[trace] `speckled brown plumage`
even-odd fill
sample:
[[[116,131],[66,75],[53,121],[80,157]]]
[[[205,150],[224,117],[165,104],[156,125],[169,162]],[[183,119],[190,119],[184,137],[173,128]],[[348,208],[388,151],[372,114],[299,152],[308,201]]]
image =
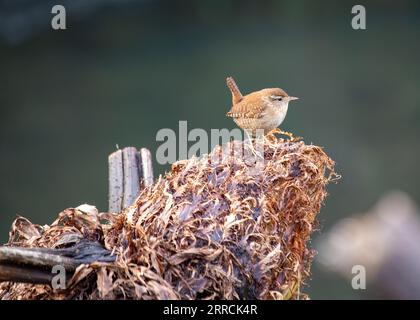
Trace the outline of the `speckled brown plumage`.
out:
[[[252,134],[257,130],[262,130],[266,133],[276,128],[281,124],[285,117],[288,109],[288,102],[297,98],[289,96],[282,88],[269,88],[250,93],[250,94],[243,96],[242,95],[235,81],[232,77],[227,77],[227,85],[232,94],[232,105],[231,109],[227,114],[227,116],[232,118],[239,127]]]

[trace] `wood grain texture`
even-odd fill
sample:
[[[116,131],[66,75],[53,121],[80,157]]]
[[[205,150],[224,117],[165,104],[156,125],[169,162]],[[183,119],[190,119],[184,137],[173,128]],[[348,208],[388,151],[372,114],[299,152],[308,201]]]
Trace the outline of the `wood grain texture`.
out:
[[[140,180],[139,159],[139,155],[135,147],[127,147],[123,149],[123,179],[124,177],[123,186],[123,192],[122,209],[126,208],[133,204],[135,200],[139,194],[140,190]]]
[[[108,159],[108,163],[109,167],[108,172],[109,189],[108,202],[108,211],[119,213],[124,209],[132,205],[139,194],[143,186],[149,186],[153,184],[154,179],[151,152],[147,149],[142,147],[139,151],[134,147],[127,147],[111,154]]]
[[[141,167],[142,177],[144,184],[145,187],[152,185],[154,180],[153,170],[151,153],[148,149],[144,148],[141,148],[140,151]]]
[[[123,161],[122,150],[119,150],[109,155],[108,160],[108,184],[109,188],[108,199],[108,212],[120,212],[122,208],[123,194]]]

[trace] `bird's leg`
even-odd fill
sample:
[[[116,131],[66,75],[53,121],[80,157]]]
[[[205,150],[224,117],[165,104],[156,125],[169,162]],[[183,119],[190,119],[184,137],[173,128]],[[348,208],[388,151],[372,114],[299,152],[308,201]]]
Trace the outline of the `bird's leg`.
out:
[[[253,155],[262,159],[264,159],[264,157],[255,150],[253,146],[252,139],[252,138],[249,133],[245,130],[245,132],[249,141],[250,145],[250,148]],[[257,144],[257,140],[256,138],[256,142]]]

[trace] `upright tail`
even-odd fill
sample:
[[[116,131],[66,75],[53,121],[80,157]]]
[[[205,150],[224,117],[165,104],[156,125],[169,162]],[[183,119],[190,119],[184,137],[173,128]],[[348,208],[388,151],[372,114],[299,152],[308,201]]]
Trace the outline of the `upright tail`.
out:
[[[235,81],[232,77],[228,77],[226,80],[227,85],[232,94],[232,104],[234,105],[238,103],[242,100],[243,97]]]

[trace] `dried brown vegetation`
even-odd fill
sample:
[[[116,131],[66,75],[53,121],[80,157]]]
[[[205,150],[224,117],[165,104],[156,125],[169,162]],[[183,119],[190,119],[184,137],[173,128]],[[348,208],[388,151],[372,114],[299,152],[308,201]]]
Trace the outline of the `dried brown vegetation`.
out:
[[[223,148],[218,146],[208,155],[175,163],[169,173],[141,192],[135,204],[120,214],[98,213],[93,207],[85,206],[63,211],[51,226],[37,226],[22,218],[18,218],[13,225],[8,244],[31,247],[56,247],[65,246],[69,240],[82,236],[102,243],[118,256],[114,263],[96,263],[79,266],[69,282],[66,290],[53,290],[47,285],[18,284],[7,282],[0,285],[0,298],[7,299],[253,299],[287,299],[306,298],[299,290],[310,272],[310,266],[314,253],[308,246],[308,241],[317,224],[316,217],[326,196],[326,185],[336,177],[333,162],[320,147],[306,144],[302,141],[275,139],[265,143],[264,162],[252,162],[253,156],[241,158],[236,157],[230,151],[243,148],[246,142],[230,142]]]

